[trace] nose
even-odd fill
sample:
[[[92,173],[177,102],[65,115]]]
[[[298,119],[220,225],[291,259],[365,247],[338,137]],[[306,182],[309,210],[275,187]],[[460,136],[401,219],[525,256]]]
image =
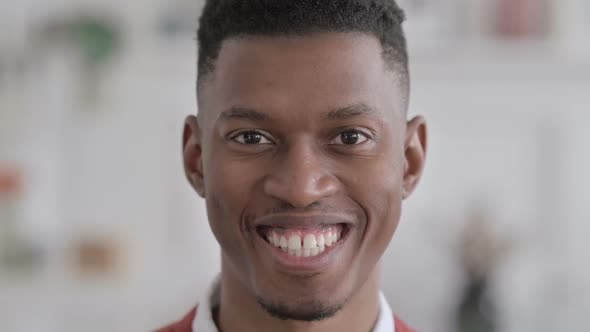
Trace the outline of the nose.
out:
[[[265,179],[264,186],[265,193],[286,203],[297,208],[304,208],[312,205],[327,197],[334,195],[338,191],[339,185],[338,178],[330,172],[330,168],[321,152],[317,153],[309,144],[302,143],[292,147],[277,157],[277,161],[275,166]]]

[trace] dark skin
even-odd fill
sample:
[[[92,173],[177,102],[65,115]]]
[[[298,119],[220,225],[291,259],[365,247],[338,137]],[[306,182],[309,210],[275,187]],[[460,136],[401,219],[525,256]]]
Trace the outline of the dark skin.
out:
[[[379,262],[398,225],[403,201],[414,191],[423,171],[426,148],[426,124],[421,116],[406,121],[407,89],[399,75],[384,62],[380,42],[372,36],[359,33],[322,33],[296,37],[251,37],[224,41],[213,72],[207,77],[199,92],[200,114],[187,117],[184,134],[184,158],[187,177],[197,192],[206,199],[210,226],[222,249],[221,305],[219,309],[218,326],[222,332],[305,331],[370,331],[378,318]],[[320,267],[298,270],[281,265],[268,251],[268,247],[256,230],[268,218],[275,220],[294,220],[306,225],[329,220],[346,224],[347,233],[340,246],[327,256]],[[302,317],[320,309],[332,314],[326,319],[310,322],[294,319],[281,320],[270,315],[257,301],[280,308],[294,317]]]

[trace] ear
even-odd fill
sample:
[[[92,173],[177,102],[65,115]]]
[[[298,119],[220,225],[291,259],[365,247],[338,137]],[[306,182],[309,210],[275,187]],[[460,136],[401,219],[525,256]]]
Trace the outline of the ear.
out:
[[[205,197],[203,170],[201,129],[197,118],[193,115],[191,115],[186,118],[183,134],[183,156],[185,172],[187,178],[190,184],[201,197]]]
[[[418,116],[407,122],[406,135],[404,145],[405,152],[404,171],[402,194],[402,198],[405,199],[409,197],[415,189],[422,175],[425,163],[427,148],[427,127],[424,117]]]

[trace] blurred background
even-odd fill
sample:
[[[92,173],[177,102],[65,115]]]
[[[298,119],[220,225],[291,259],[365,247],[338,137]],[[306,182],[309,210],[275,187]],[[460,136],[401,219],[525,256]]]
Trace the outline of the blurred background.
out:
[[[180,138],[184,115],[196,112],[194,81],[196,76],[194,31],[202,0],[93,1],[89,0],[1,0],[0,5],[0,331],[147,331],[187,313],[219,270],[219,249],[208,228],[204,206],[185,182],[180,159]],[[396,313],[424,332],[485,331],[590,331],[587,313],[590,309],[590,223],[590,2],[586,0],[402,0],[408,19],[406,29],[410,45],[412,81],[411,114],[425,114],[430,124],[429,158],[425,176],[416,194],[405,204],[402,222],[383,260],[383,289]]]

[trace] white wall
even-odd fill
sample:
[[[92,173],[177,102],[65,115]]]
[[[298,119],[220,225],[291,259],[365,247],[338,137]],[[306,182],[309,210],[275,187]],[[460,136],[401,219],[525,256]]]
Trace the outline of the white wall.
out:
[[[490,59],[487,65],[469,65],[469,59],[462,59],[468,63],[415,64],[413,110],[426,115],[430,122],[430,152],[425,177],[416,195],[407,204],[402,224],[385,260],[387,268],[385,290],[400,311],[424,331],[454,331],[451,319],[462,278],[457,259],[453,258],[461,224],[465,222],[470,205],[476,200],[486,199],[495,229],[503,236],[515,237],[516,249],[497,273],[494,287],[503,331],[554,331],[558,329],[584,330],[589,326],[583,319],[588,303],[590,288],[587,277],[589,269],[583,262],[588,246],[583,237],[587,232],[588,206],[584,203],[590,193],[582,170],[588,158],[590,138],[588,132],[590,96],[587,92],[590,80],[586,67],[580,67],[582,74],[568,72],[567,64],[555,63],[515,66]],[[565,79],[578,75],[576,80]]]
[[[156,0],[148,2],[100,2],[127,25],[129,44],[106,74],[100,103],[93,107],[71,100],[78,87],[76,71],[64,62],[65,53],[44,60],[26,79],[30,87],[25,94],[5,94],[0,105],[21,105],[22,115],[16,115],[22,129],[18,148],[10,151],[11,158],[24,162],[32,188],[23,208],[25,229],[50,251],[49,262],[41,275],[22,280],[0,277],[0,331],[78,331],[81,323],[94,322],[95,330],[142,331],[175,318],[189,308],[219,268],[219,249],[209,230],[203,203],[185,183],[180,157],[180,134],[184,115],[197,112],[194,98],[195,52],[191,40],[168,42],[148,38],[160,6]],[[550,49],[531,45],[506,51],[514,45],[491,45],[462,53],[455,50],[444,50],[431,57],[414,56],[412,112],[426,115],[430,128],[430,149],[425,177],[415,195],[405,205],[402,223],[384,259],[383,288],[396,312],[423,331],[453,331],[452,318],[462,278],[455,255],[459,233],[472,202],[485,200],[497,231],[518,241],[517,249],[496,275],[495,291],[505,331],[587,330],[585,312],[590,306],[590,269],[585,262],[589,212],[586,202],[590,194],[589,104],[590,63],[552,56]],[[127,271],[114,282],[80,280],[68,268],[62,254],[69,240],[87,232],[120,235],[126,246]],[[83,1],[30,1],[27,13],[36,16],[59,10],[74,11]],[[95,2],[87,1],[86,6],[97,6]]]

